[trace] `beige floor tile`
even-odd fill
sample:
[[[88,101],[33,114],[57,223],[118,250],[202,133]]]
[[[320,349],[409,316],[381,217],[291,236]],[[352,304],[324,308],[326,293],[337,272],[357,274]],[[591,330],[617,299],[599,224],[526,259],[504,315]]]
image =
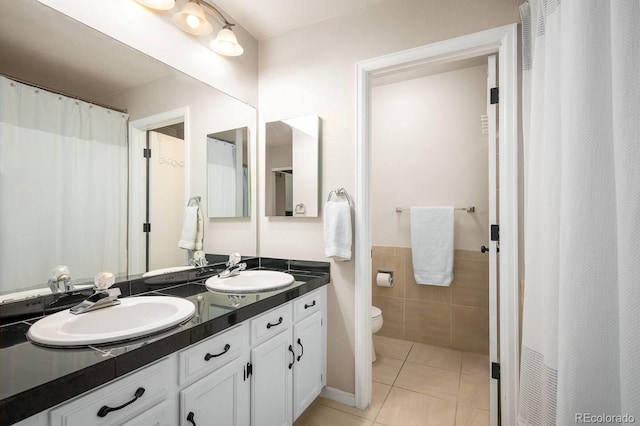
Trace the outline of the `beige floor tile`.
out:
[[[363,410],[334,401],[320,397],[317,400],[318,403],[344,412],[371,420],[374,420],[378,414],[391,388],[391,386],[382,383],[374,382],[372,384],[372,401],[368,408]]]
[[[294,422],[294,426],[371,426],[373,422],[367,419],[359,417],[353,415],[318,403],[314,403]]]
[[[460,351],[419,343],[415,343],[412,348],[407,358],[407,361],[421,364],[456,372],[460,372],[462,356],[462,352]]]
[[[373,340],[376,352],[376,354],[386,357],[397,359],[406,360],[407,356],[412,348],[414,342],[389,337],[383,336],[373,335]]]
[[[394,386],[427,395],[455,402],[457,398],[460,375],[461,374],[420,364],[405,362],[395,382]]]
[[[460,381],[460,388],[458,394],[458,403],[465,406],[486,410],[489,410],[489,381],[488,377],[465,375],[467,374],[461,374]]]
[[[457,408],[456,417],[456,426],[489,426],[490,422],[490,418],[489,411],[470,407],[466,407],[459,404]]]
[[[403,364],[404,361],[377,355],[377,361],[372,364],[372,371],[373,381],[383,383],[389,385],[393,385]]]
[[[489,378],[489,357],[485,355],[468,352],[464,352],[462,355],[462,366],[461,373],[463,374],[479,376]]]
[[[393,387],[391,390],[376,419],[376,423],[388,426],[453,426],[455,421],[456,403]]]

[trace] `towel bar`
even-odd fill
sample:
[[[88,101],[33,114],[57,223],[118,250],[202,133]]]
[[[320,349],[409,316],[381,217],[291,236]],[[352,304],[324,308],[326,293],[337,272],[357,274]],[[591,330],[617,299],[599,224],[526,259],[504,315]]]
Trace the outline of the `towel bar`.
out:
[[[462,211],[463,210],[467,212],[468,213],[474,213],[475,211],[475,206],[471,206],[467,207],[463,207],[457,208],[459,207],[454,208],[454,210],[458,210]],[[410,208],[396,207],[395,210],[399,213],[406,211],[410,211]]]

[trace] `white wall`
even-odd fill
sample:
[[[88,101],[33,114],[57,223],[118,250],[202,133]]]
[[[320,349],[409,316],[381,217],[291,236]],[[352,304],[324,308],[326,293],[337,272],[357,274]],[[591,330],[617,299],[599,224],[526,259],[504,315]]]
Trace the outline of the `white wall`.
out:
[[[245,51],[241,57],[223,57],[213,52],[208,46],[208,41],[216,35],[196,38],[176,28],[171,19],[171,12],[153,12],[132,0],[112,0],[104,1],[82,0],[37,0],[105,34],[130,46],[249,104],[257,107],[257,65],[258,41],[239,25],[234,26],[233,30]],[[186,1],[177,0],[176,12]],[[215,32],[219,29],[216,22],[212,22]]]
[[[265,122],[301,115],[316,114],[322,118],[323,134],[322,141],[321,200],[325,200],[329,191],[341,187],[355,195],[356,108],[356,62],[366,59],[519,21],[518,7],[522,0],[449,0],[382,0],[365,8],[260,42],[259,61],[259,109],[261,130]],[[354,261],[332,264],[331,283],[328,294],[328,386],[350,392],[354,392]],[[322,219],[265,218],[261,208],[259,251],[262,256],[291,257],[324,261]],[[264,139],[259,140],[260,158],[264,158]],[[260,193],[264,195],[264,180],[261,173]]]
[[[371,192],[372,242],[375,246],[411,247],[410,228],[410,212],[397,213],[395,207],[452,205],[456,207],[475,206],[475,213],[455,211],[455,249],[478,251],[481,245],[488,245],[488,137],[482,132],[480,115],[486,114],[487,69],[484,65],[373,87],[371,91],[371,171],[372,175]]]

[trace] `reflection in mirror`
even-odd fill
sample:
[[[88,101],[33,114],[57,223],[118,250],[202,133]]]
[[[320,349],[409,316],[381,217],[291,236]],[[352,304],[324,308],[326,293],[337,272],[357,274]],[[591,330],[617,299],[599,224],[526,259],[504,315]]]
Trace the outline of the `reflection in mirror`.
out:
[[[301,117],[266,123],[266,165],[265,184],[266,188],[265,211],[267,216],[318,217],[319,177],[320,119],[315,115]]]
[[[249,169],[248,128],[244,127],[207,135],[207,215],[211,218],[249,217]]]
[[[22,181],[30,192],[1,188],[0,207],[19,213],[33,212],[35,218],[18,225],[0,226],[0,301],[24,299],[51,292],[48,282],[56,265],[68,265],[72,286],[91,284],[95,273],[106,270],[117,274],[120,281],[145,272],[132,257],[144,258],[144,244],[133,244],[134,239],[142,241],[145,206],[145,166],[141,148],[132,155],[132,123],[175,111],[189,110],[189,122],[185,124],[184,152],[189,154],[184,160],[183,182],[184,193],[171,203],[178,213],[180,224],[165,227],[168,235],[167,242],[160,242],[162,225],[152,227],[156,232],[152,245],[156,254],[164,244],[173,252],[171,261],[159,256],[152,268],[185,266],[187,257],[177,246],[187,197],[206,193],[206,138],[207,134],[223,129],[246,127],[255,130],[256,113],[254,108],[219,91],[93,29],[35,0],[0,1],[0,74],[28,83],[32,95],[42,99],[47,92],[30,86],[35,85],[52,89],[55,102],[68,103],[71,109],[82,107],[94,114],[102,114],[125,121],[118,125],[124,135],[117,144],[105,140],[114,132],[92,131],[91,138],[96,142],[77,147],[86,157],[77,156],[73,151],[57,151],[48,146],[21,152],[7,149],[4,136],[0,137],[0,160],[18,165],[16,173],[7,177],[3,162],[1,182]],[[255,255],[255,223],[223,224],[243,234],[230,248],[216,246],[213,238],[205,239],[214,252],[226,252],[241,245],[243,254]],[[161,144],[152,157],[177,171],[182,170],[181,161],[165,152],[166,144]],[[33,125],[26,126],[21,118],[19,132],[34,131],[58,121],[38,122],[36,113]],[[167,211],[167,205],[149,208],[151,221],[157,224]],[[95,220],[103,210],[112,221],[118,221],[118,232],[109,232],[103,219]],[[65,229],[52,225],[53,216],[60,215],[72,219]],[[219,235],[226,230],[216,228],[210,221],[205,224],[205,233]],[[142,142],[150,132],[175,122],[140,129]],[[2,102],[7,105],[15,112],[17,103],[2,93]],[[127,113],[108,112],[98,104],[110,105]],[[255,137],[247,131],[248,145],[255,150]],[[81,256],[71,256],[68,248],[74,248]],[[4,132],[9,123],[3,119],[0,131]],[[152,182],[150,188],[162,190],[163,186]],[[110,190],[101,184],[102,180],[109,180]],[[66,139],[75,140],[73,134],[66,134]],[[0,223],[7,217],[2,209]],[[133,180],[140,184],[131,190]],[[17,141],[21,149],[28,146]],[[149,143],[153,144],[155,139],[152,134]]]

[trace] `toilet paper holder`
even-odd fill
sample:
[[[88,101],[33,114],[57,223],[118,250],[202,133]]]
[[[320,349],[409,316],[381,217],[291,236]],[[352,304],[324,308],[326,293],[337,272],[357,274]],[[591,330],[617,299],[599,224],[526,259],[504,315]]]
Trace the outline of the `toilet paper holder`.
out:
[[[376,282],[379,274],[388,274],[389,276],[389,287],[393,287],[394,283],[394,271],[390,270],[377,270],[376,278]]]

